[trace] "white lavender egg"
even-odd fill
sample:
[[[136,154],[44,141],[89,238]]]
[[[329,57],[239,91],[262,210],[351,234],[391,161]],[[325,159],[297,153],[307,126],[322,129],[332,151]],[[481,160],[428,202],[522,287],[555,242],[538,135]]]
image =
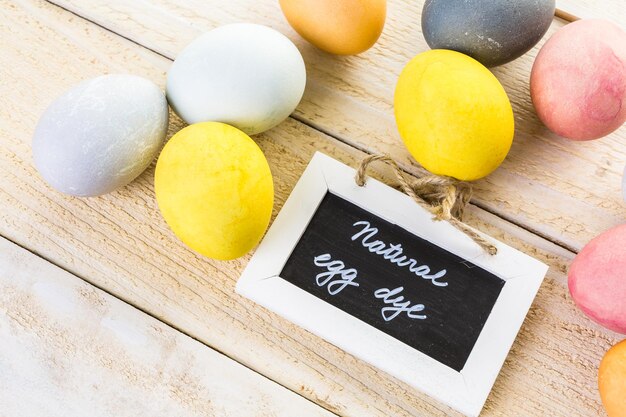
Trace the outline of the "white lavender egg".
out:
[[[222,26],[208,32],[196,39],[177,56],[167,76],[167,98],[174,111],[189,124],[210,121],[220,122],[232,125],[250,135],[260,133],[273,127],[289,116],[294,110],[302,97],[306,81],[306,73],[303,59],[297,47],[286,37],[277,31],[265,26],[254,24],[240,23]]]
[[[133,75],[113,74],[99,77],[81,82],[54,101],[41,116],[33,137],[32,148],[35,166],[43,178],[58,191],[76,196],[96,196],[110,192],[129,183],[138,176],[148,167],[163,145],[168,128],[168,110],[166,98],[159,87],[149,80]]]

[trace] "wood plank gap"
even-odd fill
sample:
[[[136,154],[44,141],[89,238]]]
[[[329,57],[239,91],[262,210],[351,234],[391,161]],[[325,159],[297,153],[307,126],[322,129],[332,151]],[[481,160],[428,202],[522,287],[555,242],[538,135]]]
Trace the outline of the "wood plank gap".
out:
[[[56,263],[54,260],[40,254],[33,250],[6,236],[0,234],[1,237],[28,252],[42,259],[60,269],[72,275],[78,279],[114,298],[134,308],[144,314],[160,322],[178,332],[194,340],[204,346],[239,364],[254,373],[286,389],[313,404],[326,410],[333,415],[339,416],[339,415],[321,404],[316,403],[298,392],[285,386],[279,382],[259,372],[225,353],[225,352],[213,346],[211,346],[170,322],[154,315],[148,311],[124,298],[110,292],[104,288],[89,280],[83,277],[77,273]]]
[[[173,58],[169,57],[158,51],[142,44],[138,42],[133,39],[128,37],[105,26],[80,14],[57,3],[53,0],[45,0],[45,2],[50,4],[68,13],[92,24],[117,36],[126,40],[151,52],[168,60],[173,61]]]
[[[572,253],[574,255],[578,254],[578,250],[576,248],[556,239],[552,239],[548,235],[543,233],[538,230],[534,229],[515,220],[511,217],[504,214],[492,211],[487,207],[479,202],[472,199],[470,203],[471,204],[489,213],[498,218],[530,233],[567,251]]]

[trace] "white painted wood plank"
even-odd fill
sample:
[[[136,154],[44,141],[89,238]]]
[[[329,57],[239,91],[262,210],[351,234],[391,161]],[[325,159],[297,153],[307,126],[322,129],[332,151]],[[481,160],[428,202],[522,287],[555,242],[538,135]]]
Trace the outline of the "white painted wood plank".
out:
[[[557,9],[575,18],[581,19],[598,18],[610,20],[626,29],[626,2],[623,0],[556,0]]]
[[[57,416],[196,416],[331,416],[328,411],[166,325],[8,241],[0,237],[0,415],[26,417]]]

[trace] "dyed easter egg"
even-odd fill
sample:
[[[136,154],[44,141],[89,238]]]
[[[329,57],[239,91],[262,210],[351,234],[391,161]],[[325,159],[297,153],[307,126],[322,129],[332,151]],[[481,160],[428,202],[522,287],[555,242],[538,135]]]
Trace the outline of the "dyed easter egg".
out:
[[[371,47],[378,39],[383,29],[386,16],[386,0],[279,0],[282,10],[290,25],[305,39],[317,47],[329,53],[341,55],[351,55],[363,52]]]
[[[43,178],[56,190],[75,196],[96,196],[110,192],[129,183],[146,169],[159,151],[165,139],[168,125],[168,109],[165,96],[158,86],[146,79],[137,76],[120,74],[102,76],[82,82],[55,100],[41,117],[35,131],[32,143],[32,149],[35,166]]]
[[[419,54],[408,63],[401,73],[395,91],[394,104],[395,116],[400,134],[411,155],[425,168],[434,174],[448,176],[463,180],[474,180],[486,176],[498,167],[506,156],[511,146],[514,133],[514,122],[512,108],[503,87],[489,70],[477,61],[463,54],[447,50],[433,50]]]
[[[626,334],[626,223],[607,231],[590,241],[579,253],[571,264],[568,275],[568,285],[572,297],[580,309],[594,321],[611,330]]]
[[[619,128],[626,120],[626,32],[609,21],[591,19],[576,21],[565,26],[552,36],[541,49],[532,68],[530,85],[532,100],[539,117],[548,128],[559,135],[575,140],[588,140],[600,138]]]
[[[180,117],[190,124],[207,121],[218,121],[232,125],[249,134],[256,134],[272,128],[290,115],[299,103],[305,89],[306,73],[303,59],[295,45],[285,36],[271,28],[259,25],[242,23],[223,26],[206,33],[187,46],[177,57],[167,75],[167,97],[171,106]]]
[[[512,61],[527,52],[541,39],[548,29],[554,16],[555,8],[555,0],[472,0],[468,1],[426,0],[422,12],[422,31],[429,46],[434,49],[450,49],[469,55],[488,67],[496,66]]]
[[[242,256],[258,244],[269,223],[273,205],[273,180],[268,164],[261,150],[248,135],[234,127],[218,122],[206,122],[188,126],[180,131],[166,144],[157,161],[155,176],[155,190],[159,208],[167,223],[180,240],[196,251],[210,258],[228,260]]]
[[[600,395],[608,417],[622,417],[626,416],[626,340],[617,344],[607,351],[600,364],[598,375],[598,384]]]
[[[624,200],[625,202],[626,200],[626,167],[625,167],[622,180],[622,192]]]

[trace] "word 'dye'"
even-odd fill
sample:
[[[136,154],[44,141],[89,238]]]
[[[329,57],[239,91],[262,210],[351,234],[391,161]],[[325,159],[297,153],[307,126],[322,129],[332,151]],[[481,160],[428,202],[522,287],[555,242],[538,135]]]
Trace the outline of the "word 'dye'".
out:
[[[408,317],[414,319],[427,319],[426,315],[415,314],[424,310],[425,306],[422,304],[416,304],[412,306],[409,300],[404,301],[404,296],[400,295],[404,288],[402,287],[398,287],[391,290],[387,288],[383,288],[376,290],[374,294],[376,298],[382,298],[386,304],[392,304],[392,306],[382,308],[381,311],[383,317],[385,321],[390,321],[405,311]],[[395,298],[390,298],[396,296],[397,294],[399,296]]]

